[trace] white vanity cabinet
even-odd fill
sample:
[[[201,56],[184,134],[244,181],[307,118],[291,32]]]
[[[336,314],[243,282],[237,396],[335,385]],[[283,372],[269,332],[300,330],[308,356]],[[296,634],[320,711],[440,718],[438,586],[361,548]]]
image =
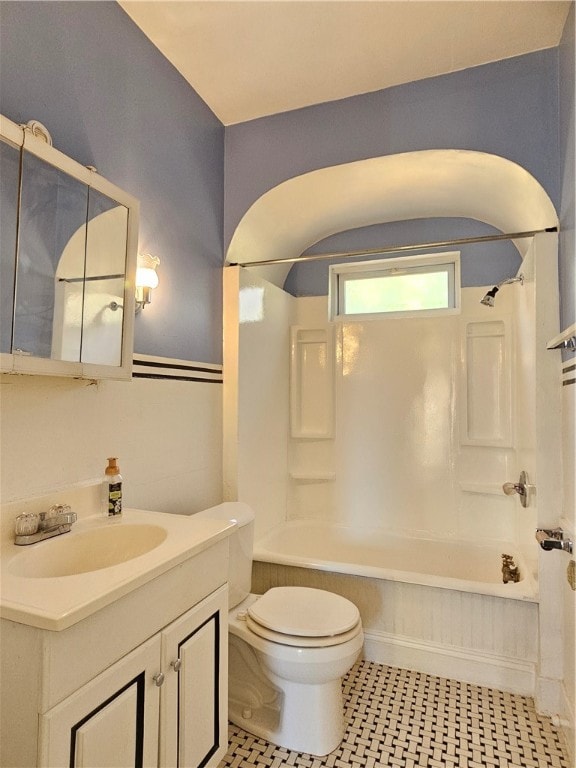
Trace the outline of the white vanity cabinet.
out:
[[[44,768],[126,768],[130,767],[197,768],[217,765],[225,753],[227,741],[226,701],[227,693],[227,587],[222,587],[170,625],[56,706],[40,717],[39,764]]]
[[[63,630],[52,630],[6,618],[0,620],[1,653],[0,658],[0,768],[191,768],[214,768],[227,750],[227,601],[228,547],[227,532],[213,533],[214,543],[131,590]],[[189,525],[177,516],[167,516],[179,530]],[[41,604],[42,580],[38,579],[37,594]],[[62,590],[67,580],[84,577],[60,577]],[[96,580],[98,571],[87,575]]]

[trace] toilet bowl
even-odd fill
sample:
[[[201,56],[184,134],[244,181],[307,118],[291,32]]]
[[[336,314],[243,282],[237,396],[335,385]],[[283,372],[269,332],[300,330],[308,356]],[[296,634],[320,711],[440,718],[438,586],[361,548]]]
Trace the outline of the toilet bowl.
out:
[[[197,514],[236,520],[237,528],[230,538],[230,608],[228,618],[229,640],[229,720],[248,731],[286,749],[322,756],[336,749],[342,739],[344,726],[341,680],[357,659],[363,647],[363,631],[358,608],[347,599],[327,591],[302,587],[276,587],[259,596],[249,593],[252,559],[254,513],[246,504],[229,502]]]

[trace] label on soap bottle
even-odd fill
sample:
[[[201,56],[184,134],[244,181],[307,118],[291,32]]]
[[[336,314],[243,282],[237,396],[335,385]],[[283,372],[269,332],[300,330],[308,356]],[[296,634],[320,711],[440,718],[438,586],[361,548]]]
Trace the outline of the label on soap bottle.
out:
[[[108,514],[110,517],[122,514],[122,482],[108,483]]]

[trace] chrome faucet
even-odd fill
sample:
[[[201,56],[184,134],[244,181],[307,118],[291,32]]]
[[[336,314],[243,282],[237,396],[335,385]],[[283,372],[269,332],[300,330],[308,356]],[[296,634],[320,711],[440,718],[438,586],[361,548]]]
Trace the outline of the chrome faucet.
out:
[[[15,536],[14,543],[21,546],[31,544],[69,532],[73,523],[77,521],[77,514],[72,511],[70,506],[65,504],[52,505],[48,512],[34,513],[25,513],[17,516],[15,523]]]
[[[573,541],[570,539],[565,539],[563,530],[560,528],[548,529],[538,528],[536,531],[536,540],[545,551],[550,551],[554,549],[558,549],[566,552],[572,555],[573,549]]]

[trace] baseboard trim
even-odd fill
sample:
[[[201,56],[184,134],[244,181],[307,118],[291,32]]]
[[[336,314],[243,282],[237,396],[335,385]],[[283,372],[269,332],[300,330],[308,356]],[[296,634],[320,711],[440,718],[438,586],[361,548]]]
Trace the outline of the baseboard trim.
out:
[[[536,681],[535,697],[536,709],[541,714],[552,717],[560,717],[563,709],[563,690],[562,681],[558,679],[539,676]]]
[[[405,637],[365,630],[364,658],[370,661],[423,673],[528,696],[533,696],[535,692],[536,674],[536,663],[517,660],[505,657],[413,640]]]

